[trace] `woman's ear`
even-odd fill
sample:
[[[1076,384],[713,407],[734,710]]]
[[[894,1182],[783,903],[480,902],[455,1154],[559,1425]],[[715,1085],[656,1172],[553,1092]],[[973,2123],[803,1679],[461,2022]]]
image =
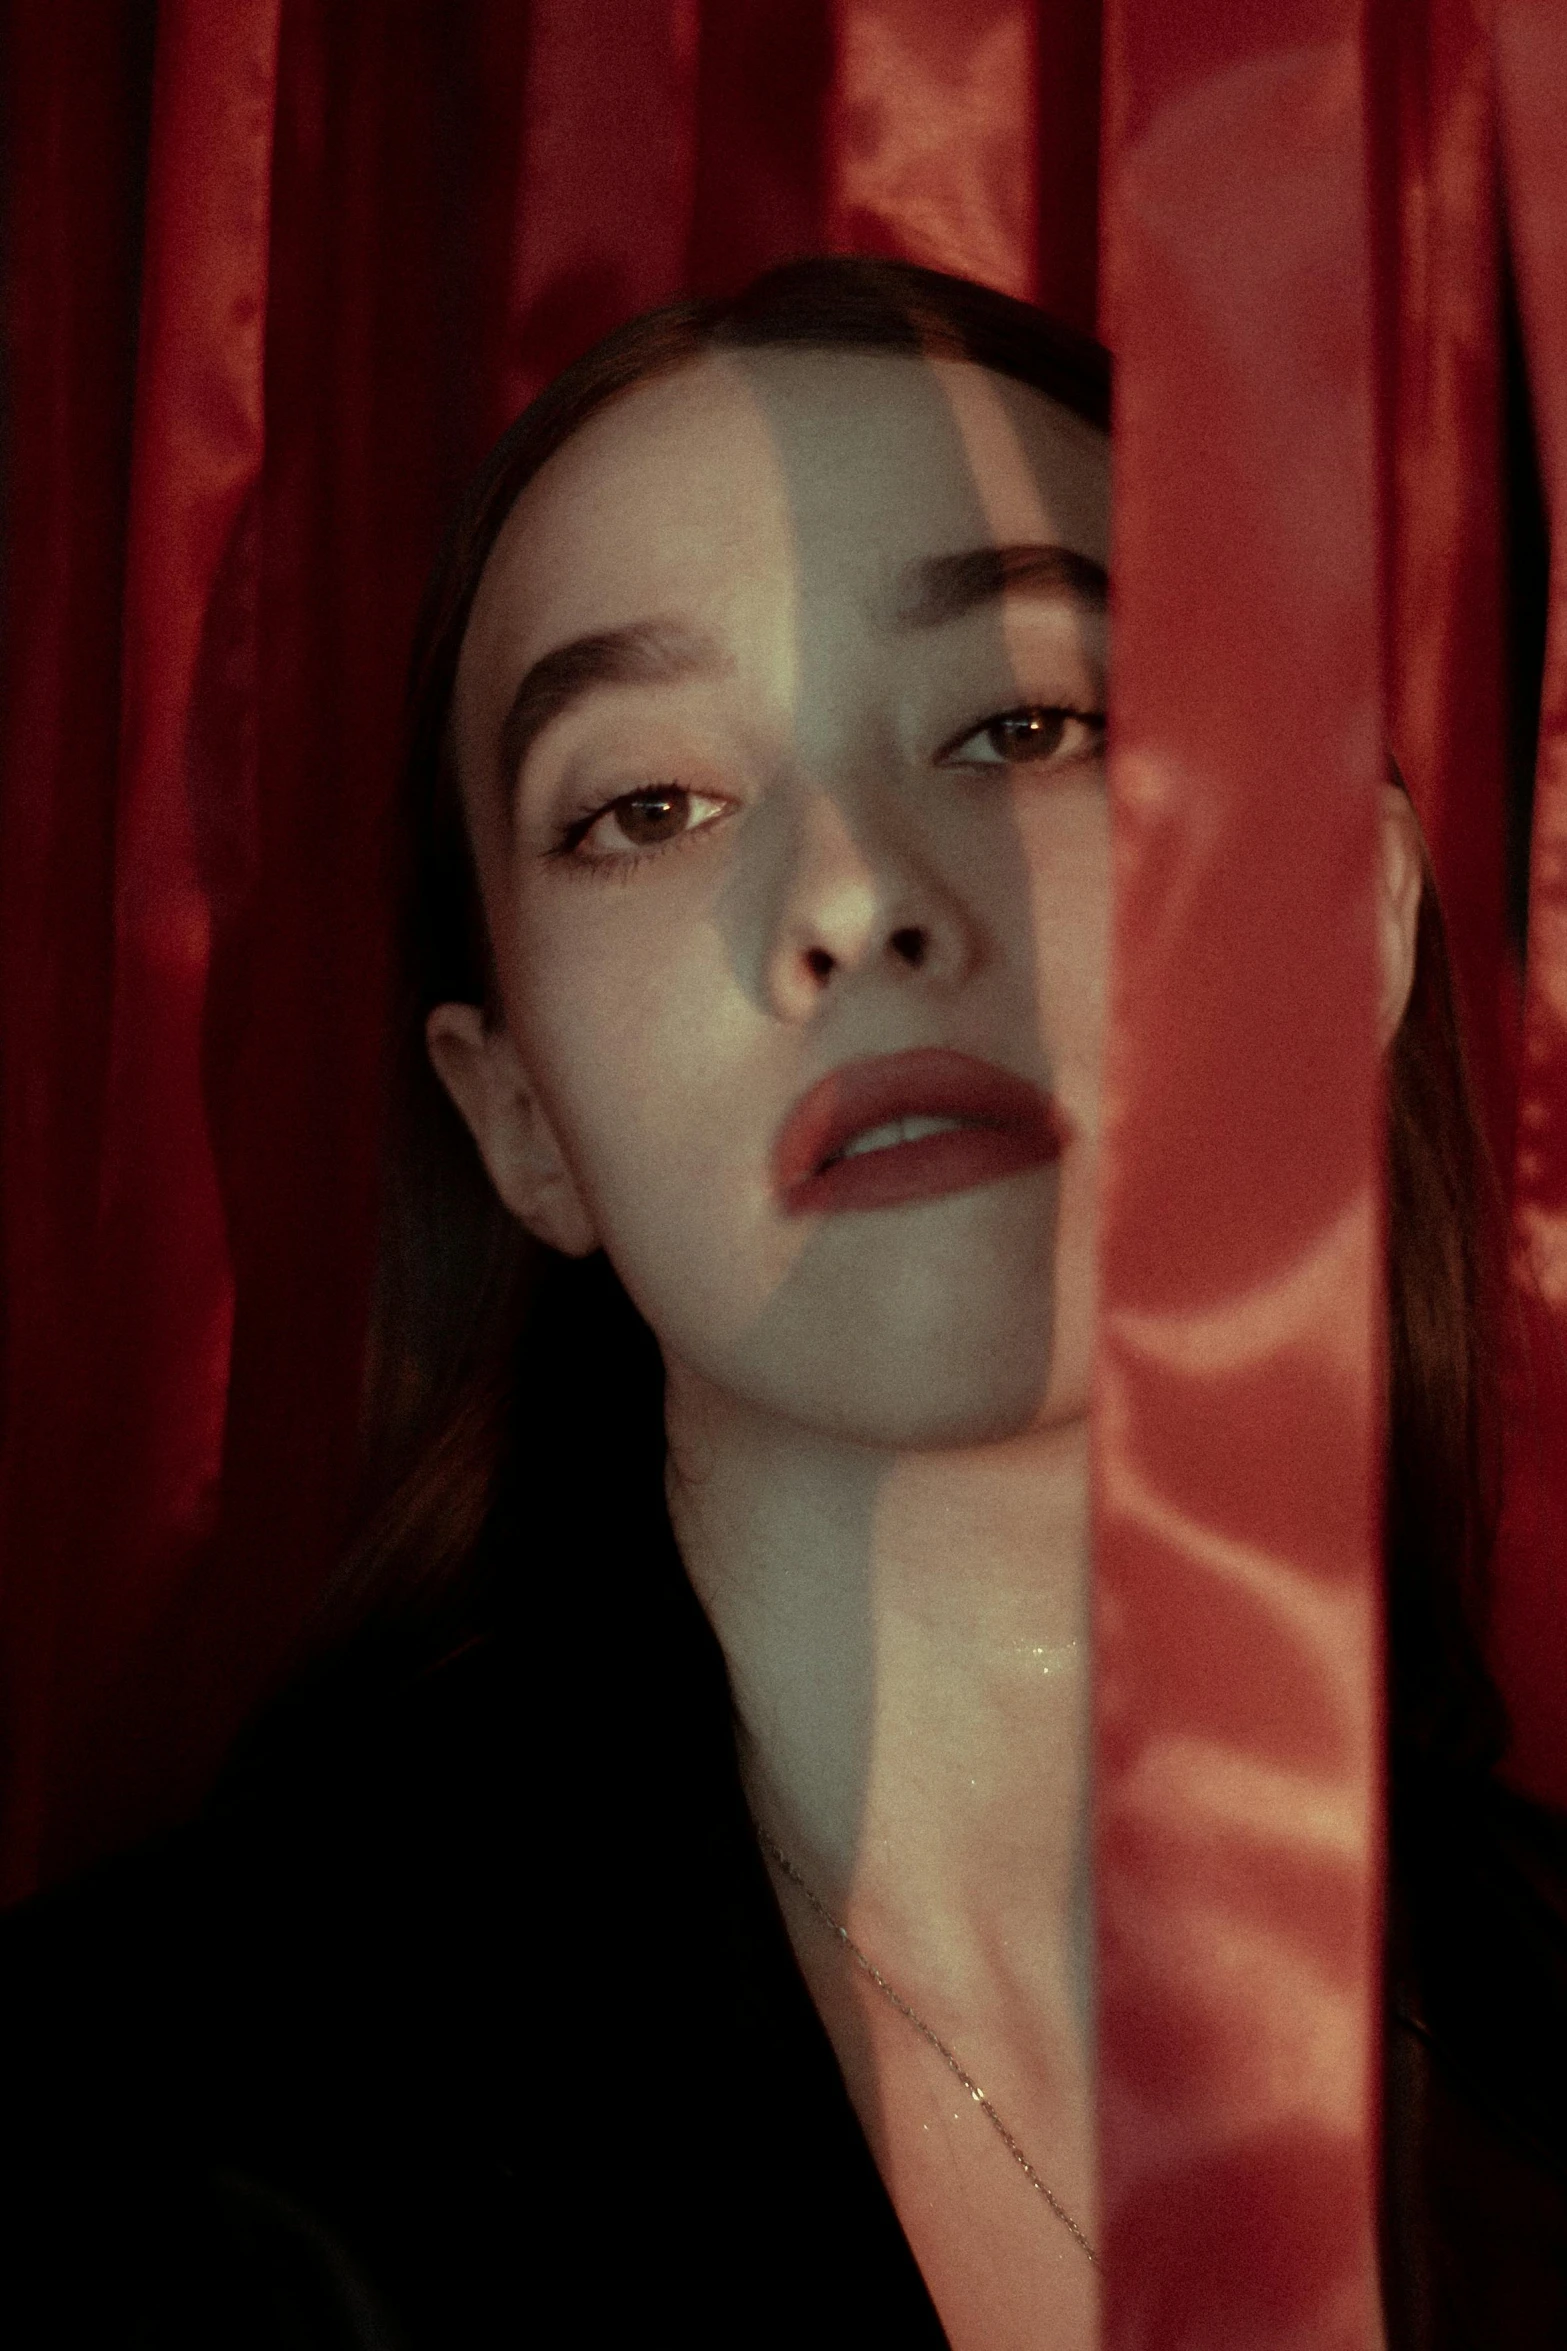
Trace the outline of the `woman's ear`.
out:
[[[1381,790],[1381,878],[1378,928],[1379,968],[1378,1049],[1386,1053],[1404,1017],[1414,977],[1420,906],[1425,877],[1424,845],[1414,808],[1406,793],[1396,785],[1383,783]]]
[[[435,1007],[426,1020],[426,1040],[433,1066],[468,1126],[502,1202],[538,1239],[572,1257],[585,1256],[598,1246],[598,1238],[545,1111],[528,1080],[507,1029],[490,1027],[478,1006],[450,1001]]]

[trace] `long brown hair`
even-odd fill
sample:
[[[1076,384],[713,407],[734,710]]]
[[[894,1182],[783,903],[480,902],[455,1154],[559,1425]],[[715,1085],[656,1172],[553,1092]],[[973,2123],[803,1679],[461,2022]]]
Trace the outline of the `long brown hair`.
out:
[[[415,643],[401,812],[402,917],[381,1251],[369,1357],[361,1531],[329,1596],[329,1622],[428,1614],[465,1587],[507,1463],[528,1487],[528,1412],[518,1410],[532,1371],[589,1330],[633,1365],[630,1410],[657,1419],[656,1351],[602,1264],[571,1265],[534,1243],[501,1207],[467,1132],[433,1073],[423,1044],[426,1013],[441,1000],[494,1004],[488,940],[450,742],[450,711],[459,652],[482,572],[516,498],[555,451],[614,398],[716,350],[787,346],[919,353],[964,359],[1027,384],[1108,432],[1111,364],[1102,348],[1006,295],[900,263],[839,258],[802,261],[770,271],[732,300],[679,303],[625,325],[559,376],[506,432],[472,482],[435,569]],[[1426,890],[1411,1004],[1391,1056],[1388,1177],[1390,1422],[1387,1519],[1395,1739],[1416,1750],[1486,1758],[1500,1745],[1500,1716],[1480,1663],[1474,1627],[1493,1521],[1494,1366],[1484,1164],[1464,1072],[1439,910]]]

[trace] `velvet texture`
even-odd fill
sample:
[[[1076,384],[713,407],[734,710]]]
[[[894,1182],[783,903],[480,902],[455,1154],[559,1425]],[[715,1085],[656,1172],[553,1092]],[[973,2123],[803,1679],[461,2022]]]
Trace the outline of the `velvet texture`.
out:
[[[682,290],[730,289],[773,260],[822,247],[906,255],[1036,296],[1117,349],[1117,958],[1099,1427],[1099,1843],[1109,2344],[1371,2346],[1377,1993],[1381,1111],[1373,1023],[1373,811],[1385,737],[1397,750],[1432,842],[1497,1169],[1513,1197],[1521,1316],[1496,1633],[1524,1783],[1567,1801],[1567,1383],[1556,1370],[1567,1313],[1567,637],[1559,592],[1546,654],[1526,990],[1508,936],[1500,252],[1505,219],[1547,495],[1567,481],[1567,37],[1555,0],[1109,2],[1102,206],[1098,10],[1066,0],[394,0],[167,0],[133,9],[15,0],[7,15],[5,704],[0,736],[0,995],[4,1002],[5,1424],[0,1480],[3,1892],[15,1897],[188,1807],[288,1656],[333,1554],[350,1477],[372,1239],[386,985],[384,833],[411,616],[444,512],[467,469],[527,395],[616,320]]]

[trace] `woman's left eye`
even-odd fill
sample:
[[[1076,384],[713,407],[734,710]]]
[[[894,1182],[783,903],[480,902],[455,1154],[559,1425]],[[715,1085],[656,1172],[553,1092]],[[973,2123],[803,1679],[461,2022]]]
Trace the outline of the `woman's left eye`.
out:
[[[993,716],[947,746],[939,755],[940,764],[976,765],[1062,763],[1092,756],[1104,747],[1106,714],[1055,706],[1026,706]]]
[[[676,784],[645,787],[622,795],[565,827],[557,853],[585,864],[628,862],[640,855],[671,845],[723,816],[730,803]]]

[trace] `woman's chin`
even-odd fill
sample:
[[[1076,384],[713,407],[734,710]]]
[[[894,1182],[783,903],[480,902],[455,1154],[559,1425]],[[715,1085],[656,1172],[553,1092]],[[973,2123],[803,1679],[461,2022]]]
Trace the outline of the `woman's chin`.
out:
[[[826,1218],[802,1247],[794,1234],[790,1261],[754,1288],[741,1274],[768,1253],[742,1224],[734,1248],[697,1252],[693,1241],[654,1265],[650,1250],[631,1269],[654,1277],[629,1286],[670,1359],[689,1368],[701,1385],[775,1421],[874,1449],[923,1450],[1001,1443],[1039,1425],[1051,1412],[1061,1240],[1054,1188],[1024,1177],[942,1202],[923,1203],[888,1214]]]
[[[998,1332],[991,1347],[975,1346],[976,1330],[896,1335],[883,1330],[870,1345],[863,1329],[840,1328],[823,1347],[740,1367],[736,1386],[772,1417],[818,1435],[876,1450],[936,1450],[1002,1443],[1040,1425],[1052,1407],[1048,1313],[1028,1335]]]

